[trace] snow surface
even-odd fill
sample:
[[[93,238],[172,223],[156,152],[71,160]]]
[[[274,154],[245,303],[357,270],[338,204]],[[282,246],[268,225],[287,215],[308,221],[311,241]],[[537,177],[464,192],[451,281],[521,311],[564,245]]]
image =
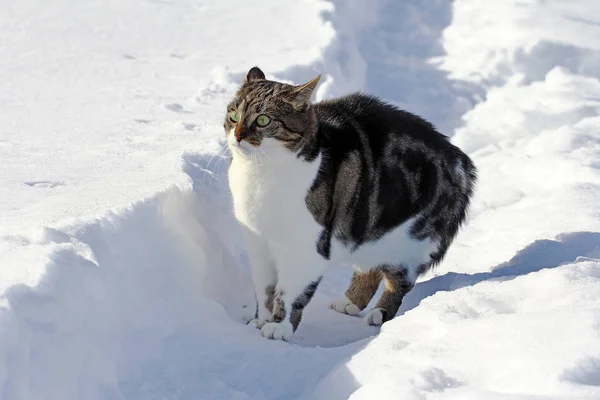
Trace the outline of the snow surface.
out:
[[[3,3],[0,24],[0,400],[112,399],[600,399],[600,44],[600,6],[593,0],[501,1],[434,0],[254,2],[204,0],[56,1],[32,1]],[[232,213],[226,173],[229,161],[222,137],[223,108],[249,67],[257,64],[275,78],[298,82],[323,74],[317,97],[326,98],[365,88],[433,121],[474,158],[481,174],[469,221],[443,263],[408,294],[397,317],[379,329],[328,309],[329,302],[344,292],[351,270],[334,266],[321,285],[291,343],[264,340],[257,331],[244,325],[254,308],[248,265]]]

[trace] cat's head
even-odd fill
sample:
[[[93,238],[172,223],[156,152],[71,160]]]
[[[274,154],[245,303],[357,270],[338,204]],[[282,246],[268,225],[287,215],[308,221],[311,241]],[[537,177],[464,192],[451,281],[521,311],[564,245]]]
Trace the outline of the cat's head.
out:
[[[257,152],[261,154],[285,150],[296,154],[314,136],[317,129],[316,118],[309,99],[318,83],[320,76],[302,85],[295,86],[273,81],[266,80],[263,72],[257,67],[253,67],[247,74],[246,78],[233,100],[229,103],[224,123],[228,143],[234,154],[248,155]]]

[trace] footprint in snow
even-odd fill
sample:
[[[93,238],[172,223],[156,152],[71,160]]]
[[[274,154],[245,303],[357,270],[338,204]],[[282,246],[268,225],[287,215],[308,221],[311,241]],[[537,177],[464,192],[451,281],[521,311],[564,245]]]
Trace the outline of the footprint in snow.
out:
[[[55,181],[26,181],[28,182],[24,182],[24,184],[31,187],[40,188],[54,188],[60,186],[65,186],[65,182]]]
[[[195,124],[191,123],[183,123],[183,127],[187,130],[190,131],[194,131],[198,128],[197,127]]]
[[[163,105],[164,108],[171,111],[175,112],[184,113],[191,113],[190,111],[186,111],[181,104],[175,103],[169,103],[171,104],[167,104]]]

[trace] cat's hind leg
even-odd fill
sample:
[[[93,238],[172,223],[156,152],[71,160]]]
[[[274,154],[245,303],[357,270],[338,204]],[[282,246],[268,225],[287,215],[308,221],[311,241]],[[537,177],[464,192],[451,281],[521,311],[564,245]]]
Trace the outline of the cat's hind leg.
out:
[[[365,315],[364,320],[370,325],[381,325],[394,317],[402,303],[403,297],[411,290],[414,285],[414,279],[411,279],[405,267],[383,267],[380,269],[385,284],[383,293],[376,306]]]
[[[383,272],[378,268],[364,272],[355,269],[350,285],[345,294],[345,296],[331,303],[330,308],[342,313],[354,316],[358,316],[361,311],[365,309],[375,294],[383,277]]]

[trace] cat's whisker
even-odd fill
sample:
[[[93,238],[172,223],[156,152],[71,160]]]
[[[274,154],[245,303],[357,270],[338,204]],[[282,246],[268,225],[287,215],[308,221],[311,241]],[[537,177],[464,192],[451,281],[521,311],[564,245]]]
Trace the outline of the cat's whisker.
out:
[[[258,148],[264,155],[266,159],[267,157],[267,162],[269,158],[268,154],[262,149],[263,148],[258,147]]]
[[[205,168],[203,168],[203,175],[202,186],[204,187],[206,184],[206,176],[210,174],[210,168],[209,170],[210,164],[214,158],[218,155],[219,151],[218,152],[212,155],[209,160]]]
[[[210,166],[211,162],[217,157],[222,157],[222,156],[227,149],[227,143],[223,143],[225,144],[220,145],[220,147],[216,153],[212,155],[207,164],[204,171],[202,187],[206,185],[206,176],[210,174],[211,173]],[[214,176],[211,175],[212,178],[215,179]],[[218,167],[218,162],[217,165]]]
[[[309,141],[308,143],[308,140],[302,136],[300,136],[298,137],[306,143],[306,145],[310,146],[311,145]]]
[[[252,153],[253,155],[254,162],[255,168],[261,167],[260,166],[258,158],[258,154],[256,153]]]
[[[215,166],[215,171],[218,171],[220,163],[225,159],[225,155],[229,150],[227,143],[225,143],[222,147],[220,152],[219,157]]]
[[[227,159],[227,157],[225,157],[226,153],[230,150],[229,149],[226,145],[217,163],[217,166],[214,168],[218,170],[218,168],[220,164],[223,160]]]

